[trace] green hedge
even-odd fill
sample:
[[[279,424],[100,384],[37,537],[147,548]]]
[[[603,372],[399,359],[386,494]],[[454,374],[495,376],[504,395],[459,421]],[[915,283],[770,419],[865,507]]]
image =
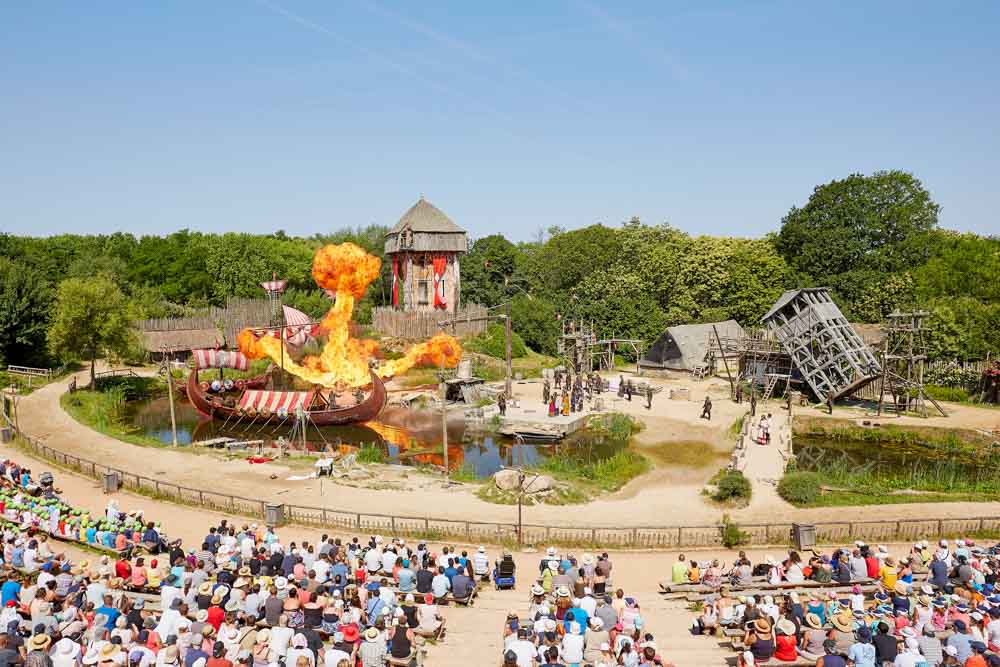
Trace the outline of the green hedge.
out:
[[[716,490],[712,496],[713,500],[720,501],[731,501],[736,500],[747,501],[751,498],[752,492],[752,486],[749,480],[740,471],[730,470],[721,475],[716,482]]]

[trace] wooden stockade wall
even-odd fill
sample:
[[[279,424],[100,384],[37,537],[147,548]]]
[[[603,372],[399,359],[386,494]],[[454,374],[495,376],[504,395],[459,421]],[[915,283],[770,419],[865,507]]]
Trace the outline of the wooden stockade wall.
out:
[[[246,328],[265,327],[269,325],[273,313],[269,300],[229,297],[225,308],[212,307],[196,315],[185,317],[158,318],[142,320],[135,324],[142,331],[188,331],[214,329],[222,332],[227,345],[235,346],[238,333]]]
[[[485,332],[487,324],[487,309],[475,304],[461,307],[454,315],[445,311],[435,312],[406,311],[396,310],[390,307],[375,307],[372,312],[372,327],[384,335],[407,339],[426,339],[443,330],[456,336],[476,335]],[[454,326],[441,327],[438,323],[453,317],[457,320]]]
[[[507,543],[517,540],[516,523],[469,521],[439,518],[350,512],[324,507],[285,505],[285,517],[288,522],[325,529],[336,528],[361,534],[384,533],[435,540],[465,540],[470,543],[483,542]],[[123,487],[167,500],[215,511],[264,519],[268,501],[184,486],[116,468],[57,450],[19,433],[17,443],[30,455],[99,480],[108,472],[117,472]],[[721,532],[719,525],[659,527],[652,526],[616,527],[523,524],[523,543],[540,545],[560,544],[609,548],[683,548],[701,546],[722,547]],[[909,541],[925,538],[993,534],[1000,535],[1000,517],[972,517],[828,522],[815,524],[818,541],[844,544],[860,538],[870,542]],[[740,529],[749,533],[751,545],[789,545],[792,523],[741,524]]]

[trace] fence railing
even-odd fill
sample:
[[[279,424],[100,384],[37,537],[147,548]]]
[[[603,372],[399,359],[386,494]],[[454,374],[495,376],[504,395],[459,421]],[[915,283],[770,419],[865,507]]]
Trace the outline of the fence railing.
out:
[[[406,311],[396,310],[390,307],[377,307],[372,310],[372,327],[385,335],[407,339],[420,339],[432,336],[442,330],[457,336],[477,335],[485,331],[487,327],[486,317],[488,313],[484,307],[473,304],[461,307],[457,313],[449,313],[442,311]],[[439,323],[443,320],[452,320],[454,324],[442,328]]]
[[[330,508],[285,504],[285,517],[288,522],[314,527],[337,528],[362,534],[383,533],[395,536],[412,536],[429,540],[458,539],[468,542],[511,543],[517,541],[517,525],[513,522],[496,522],[352,512]],[[525,544],[559,544],[613,548],[661,549],[722,546],[721,525],[609,527],[523,524],[521,541]],[[117,473],[123,487],[152,497],[200,507],[213,511],[264,519],[269,501],[193,488],[127,471],[58,450],[21,433],[18,439],[30,455],[49,461],[64,468],[98,479],[108,472]],[[897,540],[910,541],[927,537],[969,536],[1000,533],[1000,516],[965,518],[937,518],[822,522],[815,524],[817,541],[843,543],[859,539],[873,542]],[[740,524],[739,528],[747,533],[749,545],[789,544],[792,522]]]
[[[40,377],[49,379],[54,375],[55,371],[51,369],[30,367],[14,365],[10,365],[3,369],[10,373],[30,377]]]

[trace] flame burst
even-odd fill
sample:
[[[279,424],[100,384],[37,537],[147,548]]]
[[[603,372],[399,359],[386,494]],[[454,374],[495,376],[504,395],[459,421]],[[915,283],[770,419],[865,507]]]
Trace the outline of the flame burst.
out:
[[[333,305],[320,324],[320,331],[328,337],[320,356],[306,356],[300,364],[294,361],[286,348],[282,356],[282,340],[271,336],[258,337],[251,329],[243,329],[238,338],[240,351],[252,359],[269,358],[279,364],[283,357],[286,371],[311,383],[329,387],[344,386],[361,387],[371,382],[367,363],[378,353],[378,343],[372,340],[352,338],[349,327],[355,304],[378,274],[383,262],[352,243],[320,247],[313,259],[312,277],[320,287],[337,293]],[[417,364],[454,367],[463,354],[457,340],[446,334],[438,334],[429,340],[411,347],[402,358],[387,362],[375,370],[382,378],[402,374]]]
[[[311,272],[318,286],[336,294],[334,304],[321,322],[320,331],[329,337],[320,356],[307,356],[299,363],[292,360],[287,348],[282,352],[283,341],[273,336],[258,337],[249,328],[238,335],[239,350],[252,359],[270,358],[277,363],[283,362],[285,370],[311,383],[330,388],[337,386],[359,387],[370,383],[369,362],[378,352],[378,343],[372,340],[351,338],[349,327],[356,301],[361,298],[371,282],[379,275],[381,260],[352,243],[325,246],[316,251]],[[461,347],[455,338],[442,333],[410,348],[402,358],[387,362],[375,370],[382,378],[400,374],[417,364],[455,366],[461,357]]]

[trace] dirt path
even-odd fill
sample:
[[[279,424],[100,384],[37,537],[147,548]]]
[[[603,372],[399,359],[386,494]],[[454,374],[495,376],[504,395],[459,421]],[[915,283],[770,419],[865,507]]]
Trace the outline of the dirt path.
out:
[[[291,482],[284,479],[295,472],[281,464],[250,465],[241,460],[227,461],[186,451],[134,446],[103,435],[80,424],[62,410],[59,401],[67,382],[51,384],[22,399],[17,410],[22,431],[58,450],[191,487],[224,491],[237,495],[271,501],[335,508],[347,511],[437,517],[461,520],[515,522],[515,508],[487,503],[473,496],[474,485],[458,485],[447,489],[436,485],[391,492],[345,486],[312,480]],[[668,460],[680,447],[700,447],[696,455],[711,462],[705,467],[665,467],[632,482],[621,491],[578,507],[538,506],[525,509],[525,522],[556,525],[574,523],[596,526],[630,527],[635,526],[709,525],[719,521],[720,511],[703,503],[699,493],[703,483],[722,463],[730,439],[727,430],[745,408],[722,398],[729,392],[726,383],[715,380],[683,382],[692,391],[692,401],[669,401],[663,392],[655,396],[652,411],[646,410],[644,401],[621,402],[614,408],[639,417],[647,424],[640,436],[640,447],[652,449]],[[1000,503],[962,503],[902,504],[891,508],[892,517],[907,518],[924,516],[951,517],[1000,514]],[[830,509],[801,510],[782,504],[769,504],[730,512],[735,520],[746,522],[830,520]],[[524,400],[540,400],[540,383],[517,383],[516,394]],[[872,508],[837,508],[838,520],[871,518]],[[707,392],[716,398],[712,421],[699,420],[702,399]]]

